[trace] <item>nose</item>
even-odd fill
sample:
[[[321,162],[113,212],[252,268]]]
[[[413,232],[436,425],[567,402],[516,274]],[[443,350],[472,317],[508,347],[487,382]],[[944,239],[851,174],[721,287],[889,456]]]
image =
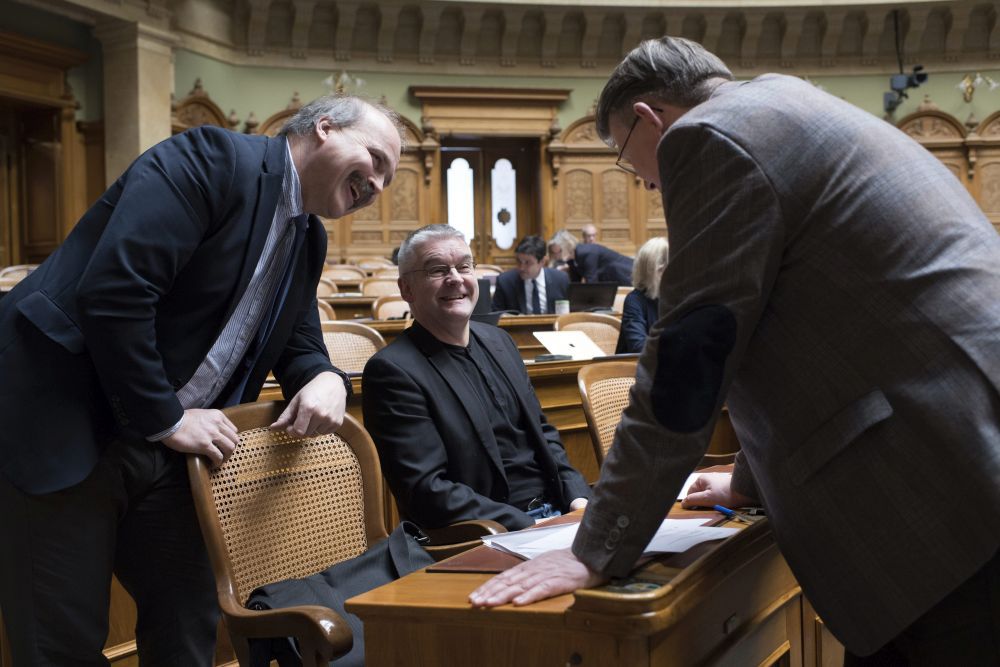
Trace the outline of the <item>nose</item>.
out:
[[[374,177],[368,179],[371,186],[372,191],[377,195],[382,193],[384,184],[384,176],[378,175]]]

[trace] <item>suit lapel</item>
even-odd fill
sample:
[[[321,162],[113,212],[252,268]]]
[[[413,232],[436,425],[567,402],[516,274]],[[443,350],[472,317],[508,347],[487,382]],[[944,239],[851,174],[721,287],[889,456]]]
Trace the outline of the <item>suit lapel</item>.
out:
[[[426,356],[430,364],[441,376],[454,395],[454,399],[463,409],[477,435],[480,442],[502,479],[506,480],[498,447],[490,425],[490,416],[484,411],[481,400],[469,400],[476,393],[468,379],[451,357],[444,345],[416,322],[410,330],[418,347]]]
[[[229,306],[224,322],[228,320],[245,292],[264,247],[271,225],[281,192],[285,163],[287,156],[286,140],[282,138],[268,139],[260,177],[257,200],[246,252],[242,261],[236,293]]]

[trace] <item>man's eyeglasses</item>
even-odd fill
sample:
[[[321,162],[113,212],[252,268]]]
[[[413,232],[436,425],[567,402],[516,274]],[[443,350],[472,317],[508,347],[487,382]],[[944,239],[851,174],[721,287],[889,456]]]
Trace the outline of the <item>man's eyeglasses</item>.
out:
[[[430,266],[425,268],[415,269],[404,273],[423,272],[430,280],[440,280],[445,278],[450,275],[453,269],[460,275],[473,275],[475,268],[475,262],[470,260],[461,262],[455,265],[449,265],[443,264]]]
[[[630,174],[637,175],[634,166],[627,160],[623,156],[624,151],[635,128],[640,117],[637,113],[634,119],[627,134],[625,139],[620,148],[617,160],[616,161],[616,166]],[[656,112],[663,112],[663,108],[649,107]]]

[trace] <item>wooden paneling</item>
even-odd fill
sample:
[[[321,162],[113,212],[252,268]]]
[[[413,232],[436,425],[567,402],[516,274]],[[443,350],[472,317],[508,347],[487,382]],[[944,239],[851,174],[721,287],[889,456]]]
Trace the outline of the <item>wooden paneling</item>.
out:
[[[662,204],[658,202],[643,188],[641,180],[615,166],[617,154],[601,141],[597,134],[593,115],[588,115],[573,122],[549,147],[552,170],[552,186],[554,190],[554,227],[568,229],[579,236],[579,231],[585,224],[594,224],[598,230],[598,242],[631,257],[649,236],[663,236]]]

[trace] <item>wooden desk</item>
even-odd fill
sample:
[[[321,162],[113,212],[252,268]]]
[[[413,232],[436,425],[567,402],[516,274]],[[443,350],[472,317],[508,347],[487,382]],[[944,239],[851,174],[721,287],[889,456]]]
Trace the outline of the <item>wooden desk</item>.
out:
[[[491,575],[417,572],[347,602],[347,609],[364,621],[366,660],[368,667],[460,665],[523,667],[562,665],[602,666],[781,665],[793,666],[831,664],[834,656],[820,654],[824,643],[816,634],[817,624],[803,621],[808,608],[798,585],[779,552],[766,521],[752,526],[725,541],[697,547],[689,553],[649,564],[634,573],[634,579],[651,582],[654,590],[632,593],[613,592],[603,588],[583,590],[525,607],[506,606],[488,610],[471,608],[466,596]]]
[[[351,320],[356,319],[371,318],[372,312],[372,306],[376,297],[355,295],[350,296],[332,295],[319,297],[318,298],[326,302],[332,306],[338,320]]]

